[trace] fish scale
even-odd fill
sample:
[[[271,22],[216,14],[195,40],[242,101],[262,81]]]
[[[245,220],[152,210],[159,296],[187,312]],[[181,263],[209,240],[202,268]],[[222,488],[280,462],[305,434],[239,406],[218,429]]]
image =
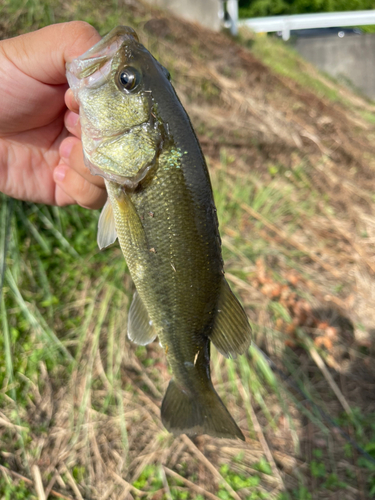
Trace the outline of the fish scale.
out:
[[[85,162],[92,172],[104,178],[109,198],[99,219],[98,242],[101,249],[118,239],[136,289],[128,317],[128,337],[137,344],[146,345],[157,337],[165,353],[173,375],[162,403],[161,416],[165,427],[172,433],[194,435],[206,433],[216,437],[245,438],[214,389],[210,375],[210,342],[226,357],[245,353],[251,343],[251,329],[244,311],[225,280],[216,212],[208,171],[201,149],[188,117],[169,80],[168,73],[139,42],[132,28],[118,27],[85,54],[70,63],[67,68],[68,80],[80,106]]]
[[[158,170],[152,182],[145,188],[136,193],[129,194],[129,203],[132,203],[136,212],[143,215],[143,219],[139,218],[140,229],[144,232],[146,244],[143,251],[134,252],[131,233],[120,214],[117,228],[121,227],[117,235],[138,292],[144,303],[150,303],[148,310],[150,318],[156,328],[164,322],[170,322],[169,328],[160,328],[159,337],[163,346],[169,345],[169,354],[173,358],[174,344],[167,339],[175,333],[177,327],[181,333],[176,337],[184,339],[183,349],[188,335],[180,335],[184,332],[194,333],[203,329],[211,320],[213,304],[210,311],[205,311],[208,302],[212,301],[213,291],[219,289],[222,276],[220,253],[214,231],[208,231],[204,223],[197,226],[196,220],[205,214],[193,202],[189,188],[184,181],[183,163],[173,169],[168,168],[168,153],[160,159]],[[144,274],[141,279],[137,272],[138,265],[144,269]],[[194,358],[196,351],[189,353],[189,358]],[[203,227],[205,231],[199,234],[198,227]],[[195,241],[196,245],[189,245],[189,241]],[[147,216],[150,211],[154,213],[153,217]],[[153,287],[148,286],[150,280],[154,283]],[[154,249],[155,253],[149,250]]]

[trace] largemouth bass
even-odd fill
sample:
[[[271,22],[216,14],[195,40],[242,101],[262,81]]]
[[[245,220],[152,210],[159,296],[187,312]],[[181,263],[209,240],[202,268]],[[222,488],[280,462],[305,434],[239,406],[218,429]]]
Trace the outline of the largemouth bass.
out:
[[[210,375],[210,341],[226,358],[245,353],[251,343],[251,329],[244,311],[225,280],[217,218],[209,176],[203,154],[189,119],[170,81],[169,72],[140,44],[134,29],[118,26],[87,52],[67,65],[68,81],[79,104],[85,162],[90,171],[104,178],[109,197],[99,219],[98,244],[102,249],[118,239],[136,288],[128,318],[128,337],[137,344],[146,345],[157,337],[164,350],[173,374],[161,406],[161,418],[166,429],[176,435],[185,433],[191,436],[205,433],[213,436],[244,439],[243,435],[213,387]]]

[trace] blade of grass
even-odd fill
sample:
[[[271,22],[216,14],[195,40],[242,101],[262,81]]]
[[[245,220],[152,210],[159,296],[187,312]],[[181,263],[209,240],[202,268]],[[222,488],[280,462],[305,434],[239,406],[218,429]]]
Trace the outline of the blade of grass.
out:
[[[51,290],[50,284],[44,268],[42,260],[36,254],[37,262],[37,271],[45,294],[45,298],[42,304],[45,307],[47,307],[49,321],[53,319],[54,310],[53,309],[53,301],[54,299]]]
[[[120,422],[121,436],[123,446],[124,458],[124,466],[126,464],[129,449],[129,445],[127,429],[126,425],[125,412],[122,395],[120,391],[118,391],[117,396],[118,406],[118,410]]]
[[[239,366],[241,377],[241,383],[245,381],[245,387],[249,387],[251,392],[262,410],[271,426],[275,428],[276,425],[267,404],[262,396],[262,392],[264,392],[264,389],[259,379],[256,374],[251,371],[249,366],[248,361],[245,357],[241,357],[239,361]],[[250,406],[246,406],[249,411],[249,416],[251,416],[251,411]]]
[[[11,344],[9,332],[9,328],[7,318],[7,314],[5,306],[4,298],[5,297],[1,296],[1,314],[3,334],[4,344],[5,359],[6,371],[7,380],[10,385],[10,393],[13,400],[16,401],[16,393],[14,385],[14,378],[13,363],[11,349]]]
[[[41,475],[39,467],[35,464],[34,464],[31,470],[32,475],[34,479],[34,486],[38,496],[38,500],[46,500],[47,498],[44,489]]]
[[[82,332],[82,338],[83,342],[86,340],[91,342],[90,354],[84,376],[85,378],[83,393],[81,396],[81,402],[78,411],[78,418],[76,424],[76,430],[72,442],[76,443],[79,438],[81,430],[88,407],[93,381],[93,367],[99,344],[99,339],[102,328],[103,325],[108,312],[108,305],[114,292],[114,287],[107,287],[99,309],[96,316],[91,313],[90,317],[92,316],[96,324],[93,331],[91,338],[84,338],[85,332]],[[79,363],[79,359],[77,358],[77,363]]]
[[[4,341],[4,345],[6,364],[6,373],[8,381],[10,384],[10,393],[15,405],[17,426],[16,429],[20,440],[21,446],[22,458],[27,470],[28,470],[28,463],[26,459],[25,436],[25,431],[22,430],[21,421],[18,407],[16,389],[15,391],[14,374],[13,363],[11,349],[11,343],[5,305],[4,297],[5,296],[1,295],[1,314],[3,331]]]
[[[49,255],[51,252],[51,247],[49,242],[44,236],[27,217],[24,212],[23,208],[20,204],[16,204],[16,212],[19,219],[28,231],[32,235],[43,250]]]
[[[0,278],[0,298],[2,297],[3,291],[4,280],[5,278],[6,260],[9,243],[10,232],[11,224],[13,213],[14,200],[12,198],[8,198],[3,195],[1,197],[2,205],[2,209],[1,218],[2,222],[1,227],[1,238],[2,248],[0,264],[1,273]]]
[[[284,396],[281,391],[283,389],[276,377],[269,364],[265,358],[262,352],[253,342],[249,350],[249,354],[255,371],[260,374],[261,378],[266,381],[266,382],[277,396],[284,415],[286,416],[294,445],[295,450],[299,450],[299,439],[291,416]]]
[[[0,470],[3,472],[23,481],[30,486],[33,487],[34,485],[32,481],[26,477],[18,473],[7,468],[0,464]],[[73,500],[73,498],[62,494],[51,489],[50,494],[51,495],[60,499],[67,500]]]
[[[202,487],[196,484],[195,484],[179,474],[165,466],[163,466],[164,469],[167,474],[173,478],[184,483],[187,487],[194,491],[196,491],[197,494],[202,495],[207,498],[214,500],[221,500],[217,496],[210,492],[206,490]]]
[[[52,221],[37,207],[37,211],[41,221],[45,224],[46,228],[50,230],[57,240],[60,242],[61,246],[65,248],[72,256],[76,258],[80,258],[79,254],[76,251],[63,235],[54,225]]]
[[[190,438],[185,435],[182,435],[182,438],[188,447],[201,463],[202,462],[205,466],[213,475],[218,482],[221,483],[231,496],[236,500],[242,500],[239,496],[233,489],[230,485],[224,478],[217,470],[214,466],[203,454],[197,447]]]
[[[331,375],[328,370],[322,358],[319,354],[309,338],[305,334],[302,329],[297,329],[297,333],[306,346],[309,353],[312,358],[320,370],[334,393],[348,415],[352,421],[355,421],[355,417],[348,403]]]
[[[275,462],[272,454],[270,450],[261,427],[258,420],[255,412],[251,403],[251,397],[249,392],[240,383],[239,389],[242,394],[243,399],[248,402],[248,406],[250,411],[251,418],[253,427],[258,436],[259,441],[261,444],[268,461],[270,463],[272,471],[274,475],[279,481],[279,488],[283,491],[285,490],[285,486]]]
[[[54,360],[54,354],[51,347],[58,350],[63,354],[65,358],[71,361],[73,357],[51,329],[46,325],[42,317],[39,312],[39,322],[35,314],[38,314],[38,311],[34,314],[29,307],[23,298],[21,293],[17,286],[10,270],[8,269],[5,274],[7,282],[19,306],[30,325],[35,331],[39,333],[46,346],[46,351],[51,359]]]
[[[266,227],[272,231],[285,241],[299,250],[308,256],[312,260],[320,265],[324,269],[331,273],[335,278],[341,278],[341,274],[334,268],[308,249],[307,247],[296,240],[293,236],[289,236],[286,232],[278,228],[255,210],[251,207],[245,204],[241,204],[241,208],[246,211],[250,215],[263,223]]]

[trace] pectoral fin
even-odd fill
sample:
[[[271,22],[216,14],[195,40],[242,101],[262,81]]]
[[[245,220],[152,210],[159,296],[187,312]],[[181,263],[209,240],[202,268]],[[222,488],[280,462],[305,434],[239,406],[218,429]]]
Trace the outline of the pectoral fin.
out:
[[[109,199],[113,208],[114,219],[119,240],[121,247],[123,248],[127,245],[131,245],[135,251],[148,251],[146,236],[140,217],[131,199],[123,187],[115,183],[105,179],[105,183]]]
[[[223,279],[220,296],[218,301],[217,312],[213,328],[209,335],[210,339],[220,353],[227,357],[235,358],[239,354],[243,354],[247,350],[251,343],[251,328],[246,315],[242,307],[234,295],[225,279]]]
[[[146,309],[142,301],[137,292],[135,292],[133,298],[129,312],[128,321],[128,338],[135,343],[139,345],[147,345],[157,337]]]
[[[100,215],[98,225],[98,229],[97,242],[100,250],[112,244],[116,241],[117,235],[114,218],[113,209],[111,203],[108,198]]]

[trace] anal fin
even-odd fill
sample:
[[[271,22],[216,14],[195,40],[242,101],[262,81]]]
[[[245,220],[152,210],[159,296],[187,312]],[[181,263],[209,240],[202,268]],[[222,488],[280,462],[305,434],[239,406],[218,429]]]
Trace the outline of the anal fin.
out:
[[[147,311],[142,301],[137,292],[135,292],[133,298],[130,308],[128,318],[128,338],[135,343],[139,345],[146,345],[153,341],[156,337],[155,330],[150,319]]]
[[[219,298],[217,306],[217,310],[214,324],[212,330],[208,336],[218,351],[226,357],[230,357],[234,358],[238,355],[245,353],[251,343],[251,327],[249,323],[245,312],[230,288],[226,280],[223,279]]]

